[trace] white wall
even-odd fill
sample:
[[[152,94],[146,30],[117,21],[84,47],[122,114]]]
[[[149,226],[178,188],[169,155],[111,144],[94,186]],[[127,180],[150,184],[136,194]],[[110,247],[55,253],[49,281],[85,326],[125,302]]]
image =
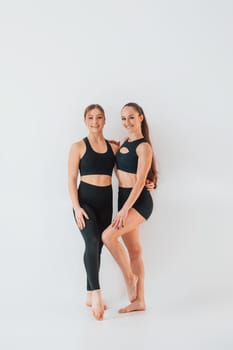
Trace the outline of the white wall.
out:
[[[233,202],[232,127],[232,103],[233,59],[232,36],[233,27],[232,14],[233,6],[231,1],[224,0],[130,1],[71,1],[12,1],[1,4],[0,13],[1,136],[1,245],[0,249],[1,271],[1,301],[6,314],[39,309],[48,310],[64,303],[64,309],[84,302],[85,277],[82,262],[83,243],[73,221],[67,187],[67,158],[70,144],[86,135],[82,112],[87,104],[100,103],[105,107],[107,118],[106,137],[122,139],[125,135],[120,122],[120,108],[126,102],[135,101],[142,105],[147,116],[159,168],[159,188],[154,194],[155,208],[153,216],[141,229],[141,233],[146,271],[146,292],[148,303],[160,310],[199,307],[223,303],[223,298],[230,303],[232,292],[232,206]],[[107,251],[103,253],[102,282],[105,299],[114,304],[125,292],[120,272]]]

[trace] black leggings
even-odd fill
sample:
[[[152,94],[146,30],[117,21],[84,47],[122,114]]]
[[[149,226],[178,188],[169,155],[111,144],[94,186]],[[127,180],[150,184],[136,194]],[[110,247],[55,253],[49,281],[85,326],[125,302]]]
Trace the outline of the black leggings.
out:
[[[81,207],[87,212],[89,219],[85,219],[85,229],[80,230],[85,242],[84,263],[87,275],[87,290],[91,291],[92,290],[100,289],[99,279],[100,257],[103,244],[101,237],[104,230],[110,225],[112,218],[112,186],[97,186],[88,184],[81,181],[78,190],[78,196]]]

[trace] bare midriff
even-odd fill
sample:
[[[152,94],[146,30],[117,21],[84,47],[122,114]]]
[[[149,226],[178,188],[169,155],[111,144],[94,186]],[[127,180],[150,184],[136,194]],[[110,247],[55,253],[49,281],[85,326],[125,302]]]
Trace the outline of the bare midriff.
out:
[[[111,185],[112,181],[112,177],[108,175],[104,175],[103,174],[99,175],[85,175],[80,177],[80,180],[89,184],[97,186],[107,186]]]
[[[136,181],[136,174],[126,172],[121,170],[117,170],[117,176],[119,184],[119,187],[127,188],[131,188],[135,185]]]

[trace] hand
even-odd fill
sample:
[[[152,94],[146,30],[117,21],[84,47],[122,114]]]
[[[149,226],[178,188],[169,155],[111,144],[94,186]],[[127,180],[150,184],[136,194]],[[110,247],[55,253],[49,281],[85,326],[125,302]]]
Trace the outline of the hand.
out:
[[[85,228],[85,218],[88,219],[90,218],[88,216],[84,209],[80,207],[81,208],[78,208],[74,209],[76,221],[79,228],[81,229]]]
[[[118,146],[119,148],[120,144],[120,141],[113,140],[109,140],[109,142],[114,144]]]
[[[148,179],[146,181],[146,187],[148,191],[153,191],[151,190],[155,189],[155,185],[154,182]]]
[[[128,214],[128,210],[122,208],[117,214],[113,220],[112,223],[112,227],[117,228],[115,229],[119,229],[125,226],[126,221]]]

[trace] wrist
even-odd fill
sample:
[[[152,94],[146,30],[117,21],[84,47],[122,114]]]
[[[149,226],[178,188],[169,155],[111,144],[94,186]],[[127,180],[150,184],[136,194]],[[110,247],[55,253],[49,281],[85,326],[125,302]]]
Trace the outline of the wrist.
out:
[[[126,211],[127,211],[131,208],[127,206],[123,206],[122,209]]]
[[[77,206],[73,207],[73,208],[75,212],[80,210],[80,206]]]

